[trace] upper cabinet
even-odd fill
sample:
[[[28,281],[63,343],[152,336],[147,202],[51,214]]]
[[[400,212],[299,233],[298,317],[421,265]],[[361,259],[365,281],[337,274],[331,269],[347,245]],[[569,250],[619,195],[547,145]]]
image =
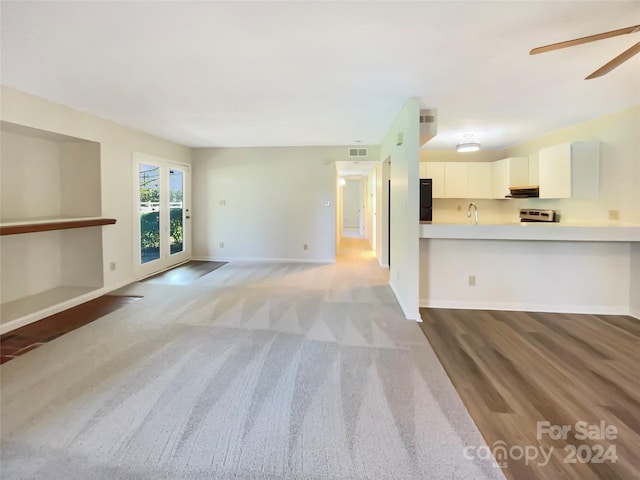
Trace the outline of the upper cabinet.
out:
[[[420,168],[421,178],[430,178],[433,180],[432,187],[432,194],[433,198],[466,198],[468,186],[468,172],[466,163],[429,162],[421,164]]]
[[[510,194],[510,187],[517,186],[527,186],[529,183],[529,171],[528,158],[524,157],[512,157],[492,162],[492,198],[500,199],[505,197]]]
[[[468,174],[468,167],[467,163],[445,163],[445,185],[444,192],[446,198],[468,198],[468,185],[469,181]]]
[[[424,162],[420,164],[420,178],[433,178],[433,198],[455,198],[484,199],[503,198],[510,193],[509,187],[516,185],[526,185],[528,180],[528,158],[511,158],[493,162]]]
[[[599,196],[599,162],[600,152],[599,141],[578,141],[565,143],[542,149],[539,153],[539,174],[540,198],[593,198]]]
[[[468,183],[467,194],[468,198],[478,199],[493,198],[493,192],[492,188],[493,184],[493,172],[492,163],[488,162],[471,162],[467,164]]]
[[[433,198],[445,198],[445,163],[443,162],[420,163],[421,178],[430,178],[433,180],[432,185],[432,194]],[[425,175],[422,175],[423,171]]]

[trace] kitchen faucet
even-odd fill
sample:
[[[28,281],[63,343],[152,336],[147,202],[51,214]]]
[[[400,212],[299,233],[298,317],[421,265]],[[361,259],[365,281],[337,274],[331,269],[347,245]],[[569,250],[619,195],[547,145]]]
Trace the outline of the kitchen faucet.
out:
[[[478,209],[476,204],[474,203],[470,203],[468,207],[467,214],[467,216],[470,220],[471,217],[471,208],[472,206],[475,210],[475,225],[478,225]],[[470,223],[470,221],[469,219],[468,223]]]

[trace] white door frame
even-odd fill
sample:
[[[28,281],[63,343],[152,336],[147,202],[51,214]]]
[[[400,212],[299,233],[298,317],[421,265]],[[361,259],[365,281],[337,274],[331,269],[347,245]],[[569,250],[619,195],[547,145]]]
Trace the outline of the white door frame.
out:
[[[133,187],[133,250],[134,274],[137,279],[149,276],[191,259],[191,224],[190,220],[191,200],[191,188],[190,165],[143,153],[134,151],[132,157]],[[146,263],[142,264],[140,256],[141,247],[140,242],[139,185],[139,164],[145,164],[158,166],[160,170],[160,215],[159,219],[160,237],[160,258]],[[170,254],[169,237],[170,205],[169,189],[169,172],[172,168],[184,172],[183,210],[184,214],[183,231],[183,251],[172,255]]]

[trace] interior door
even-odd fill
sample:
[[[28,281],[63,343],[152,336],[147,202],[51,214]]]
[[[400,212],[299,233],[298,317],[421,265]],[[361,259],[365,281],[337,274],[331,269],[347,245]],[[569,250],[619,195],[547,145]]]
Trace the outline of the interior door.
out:
[[[142,278],[166,269],[172,266],[189,260],[191,239],[190,220],[190,175],[189,166],[177,164],[164,159],[135,152],[134,157],[134,195],[135,201],[134,230],[135,254],[134,263],[137,277]]]

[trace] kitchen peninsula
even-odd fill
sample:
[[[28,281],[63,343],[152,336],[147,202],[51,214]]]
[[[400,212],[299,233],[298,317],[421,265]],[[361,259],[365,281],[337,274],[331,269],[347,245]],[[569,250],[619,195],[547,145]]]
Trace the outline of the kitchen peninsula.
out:
[[[513,224],[476,225],[456,224],[434,224],[420,225],[420,305],[425,307],[539,311],[632,315],[640,319],[640,312],[636,307],[640,293],[640,226],[612,226],[557,224]]]

